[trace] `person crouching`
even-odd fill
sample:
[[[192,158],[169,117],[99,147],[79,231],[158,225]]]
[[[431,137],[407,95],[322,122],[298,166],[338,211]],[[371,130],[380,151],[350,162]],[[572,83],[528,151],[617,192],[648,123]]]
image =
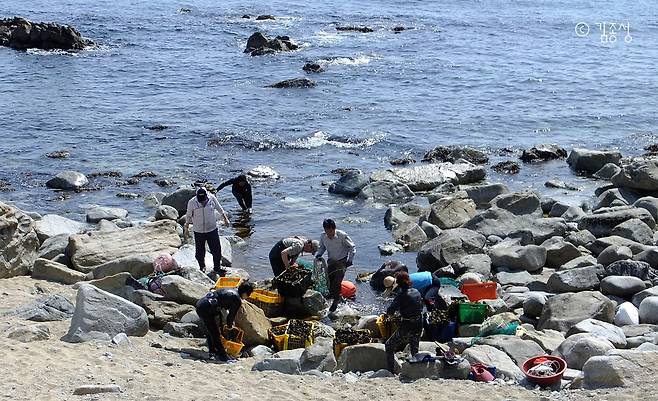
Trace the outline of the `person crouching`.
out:
[[[413,288],[411,280],[408,273],[404,272],[400,272],[396,278],[397,288],[397,293],[391,304],[385,313],[390,316],[397,312],[401,314],[401,322],[397,331],[386,341],[385,346],[387,357],[387,369],[394,374],[395,362],[395,352],[403,349],[409,343],[411,356],[418,353],[420,339],[422,331],[422,322],[423,300],[419,291]]]

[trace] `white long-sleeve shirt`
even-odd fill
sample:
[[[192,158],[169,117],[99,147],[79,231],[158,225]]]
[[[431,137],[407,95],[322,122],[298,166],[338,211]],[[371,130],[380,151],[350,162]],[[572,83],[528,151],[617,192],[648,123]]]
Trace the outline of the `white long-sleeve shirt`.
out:
[[[318,257],[322,256],[326,249],[328,255],[328,259],[336,261],[347,257],[347,262],[351,262],[356,251],[354,242],[352,240],[346,233],[340,230],[336,230],[334,238],[330,239],[325,232],[322,234],[320,240],[320,246],[316,256]]]
[[[195,196],[188,201],[186,216],[186,222],[193,225],[193,231],[200,233],[207,233],[217,229],[217,220],[214,211],[218,211],[223,216],[225,216],[225,211],[219,203],[216,197],[213,194],[207,193],[208,199],[205,206],[199,202]]]

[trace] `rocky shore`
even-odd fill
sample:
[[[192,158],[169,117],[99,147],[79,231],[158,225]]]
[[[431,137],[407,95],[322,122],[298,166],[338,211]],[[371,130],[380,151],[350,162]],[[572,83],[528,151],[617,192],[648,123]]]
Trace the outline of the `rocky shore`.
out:
[[[656,224],[658,217],[658,162],[654,155],[626,159],[616,151],[570,150],[566,162],[576,174],[592,177],[600,184],[592,204],[578,205],[546,198],[532,191],[511,192],[504,183],[486,182],[488,159],[476,149],[441,146],[425,155],[426,163],[374,171],[368,174],[356,169],[343,170],[340,178],[329,186],[328,192],[342,196],[391,205],[384,215],[384,226],[393,234],[391,243],[380,245],[380,253],[415,252],[418,270],[457,280],[467,276],[497,283],[497,299],[485,300],[489,316],[507,314],[523,324],[517,335],[482,335],[480,324],[460,324],[457,335],[447,345],[461,354],[461,363],[451,367],[440,362],[410,363],[399,354],[397,377],[384,371],[385,357],[374,315],[364,315],[349,307],[340,308],[337,322],[321,319],[327,306],[322,294],[309,289],[300,300],[285,300],[298,316],[316,321],[313,346],[278,352],[272,349],[268,330],[287,321],[287,317],[267,316],[258,306],[245,302],[235,323],[245,331],[243,361],[236,366],[217,368],[230,374],[243,370],[275,371],[288,375],[307,375],[332,382],[367,383],[376,378],[409,382],[425,379],[466,379],[473,363],[496,366],[497,390],[504,394],[536,388],[526,380],[520,366],[530,357],[549,353],[563,358],[569,367],[561,383],[551,389],[570,399],[593,389],[624,387],[629,392],[653,380],[658,360],[658,255]],[[141,347],[158,349],[157,354],[202,360],[204,328],[192,306],[214,283],[199,271],[192,246],[182,242],[181,217],[194,190],[190,185],[163,196],[153,196],[160,204],[149,221],[131,221],[128,210],[98,206],[87,211],[85,222],[27,212],[1,202],[0,290],[4,304],[0,312],[2,341],[11,348],[11,359],[21,355],[21,343],[56,345],[69,351],[73,360],[89,346],[71,344],[92,342],[101,348]],[[162,280],[163,296],[127,284],[153,272],[153,259],[160,253],[171,253],[183,271]],[[370,329],[374,342],[346,347],[337,358],[333,344],[337,328]],[[43,185],[73,192],[88,185],[87,177],[77,172],[62,172]],[[565,158],[568,152],[552,145],[540,145],[522,154],[524,164]],[[232,263],[232,245],[241,242],[238,237],[222,237],[222,260],[232,276],[248,279],[249,273]],[[434,355],[436,343],[422,341],[420,350]],[[261,167],[252,174],[272,177],[275,172]],[[526,400],[542,393],[527,392]],[[474,386],[451,382],[447,386]]]

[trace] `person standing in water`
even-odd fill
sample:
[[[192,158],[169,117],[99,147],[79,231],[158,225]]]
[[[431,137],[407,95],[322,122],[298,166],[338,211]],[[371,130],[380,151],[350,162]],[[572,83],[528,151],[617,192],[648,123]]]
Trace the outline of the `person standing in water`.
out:
[[[336,229],[336,223],[331,219],[325,219],[323,223],[324,232],[321,236],[319,250],[316,255],[316,258],[320,259],[326,250],[327,252],[327,276],[328,280],[329,294],[333,301],[329,310],[331,318],[333,317],[341,298],[341,285],[347,268],[352,265],[354,256],[356,251],[354,242],[345,232]]]
[[[250,183],[246,175],[242,174],[234,178],[226,181],[221,184],[217,187],[217,192],[218,192],[225,187],[231,185],[232,187],[232,193],[236,199],[242,210],[248,213],[251,213],[252,205],[252,188]]]
[[[217,276],[221,277],[225,276],[226,271],[222,269],[221,264],[222,255],[215,211],[219,212],[223,218],[224,224],[228,226],[230,223],[227,215],[215,196],[207,193],[206,188],[198,188],[195,196],[188,201],[186,217],[186,221],[184,229],[184,238],[186,242],[189,235],[189,224],[193,225],[195,245],[195,257],[199,264],[201,271],[205,272],[206,268],[205,264],[206,242],[213,257],[213,269],[208,275],[211,279],[216,280]]]

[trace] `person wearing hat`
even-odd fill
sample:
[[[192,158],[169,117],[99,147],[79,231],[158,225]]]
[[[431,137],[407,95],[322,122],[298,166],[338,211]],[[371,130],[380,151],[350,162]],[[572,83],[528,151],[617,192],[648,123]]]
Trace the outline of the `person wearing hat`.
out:
[[[409,275],[413,287],[420,292],[428,309],[431,310],[437,307],[441,309],[447,308],[447,305],[439,293],[441,286],[440,278],[435,273],[427,272],[418,272],[410,274]],[[381,296],[388,297],[395,291],[397,286],[395,276],[389,276],[384,279],[384,285],[385,289]]]
[[[229,225],[228,216],[213,194],[209,194],[205,188],[198,188],[196,191],[196,196],[189,200],[187,206],[186,221],[184,229],[184,238],[186,242],[189,236],[189,225],[192,224],[194,233],[195,249],[195,257],[199,264],[201,271],[205,272],[206,268],[205,264],[206,242],[213,257],[213,270],[208,274],[211,279],[216,280],[218,276],[223,277],[226,272],[221,267],[221,263],[222,255],[215,211],[219,212],[223,218],[224,225]]]
[[[396,295],[391,304],[386,310],[386,314],[390,316],[397,312],[401,315],[401,319],[398,330],[386,341],[385,348],[387,359],[387,368],[391,373],[395,373],[394,370],[395,353],[409,344],[411,355],[414,356],[418,353],[422,326],[423,299],[419,291],[412,287],[412,283],[408,273],[404,272],[400,272],[395,279],[395,283],[397,287]]]
[[[217,192],[229,185],[233,186],[232,187],[232,193],[236,199],[242,210],[248,213],[251,213],[252,203],[252,188],[246,175],[241,174],[236,177],[232,179],[228,180],[221,184],[217,188]]]
[[[296,258],[303,252],[313,254],[318,251],[319,242],[315,240],[307,239],[304,237],[297,236],[284,238],[276,243],[269,253],[269,260],[275,277],[284,272],[287,268],[296,266]]]

